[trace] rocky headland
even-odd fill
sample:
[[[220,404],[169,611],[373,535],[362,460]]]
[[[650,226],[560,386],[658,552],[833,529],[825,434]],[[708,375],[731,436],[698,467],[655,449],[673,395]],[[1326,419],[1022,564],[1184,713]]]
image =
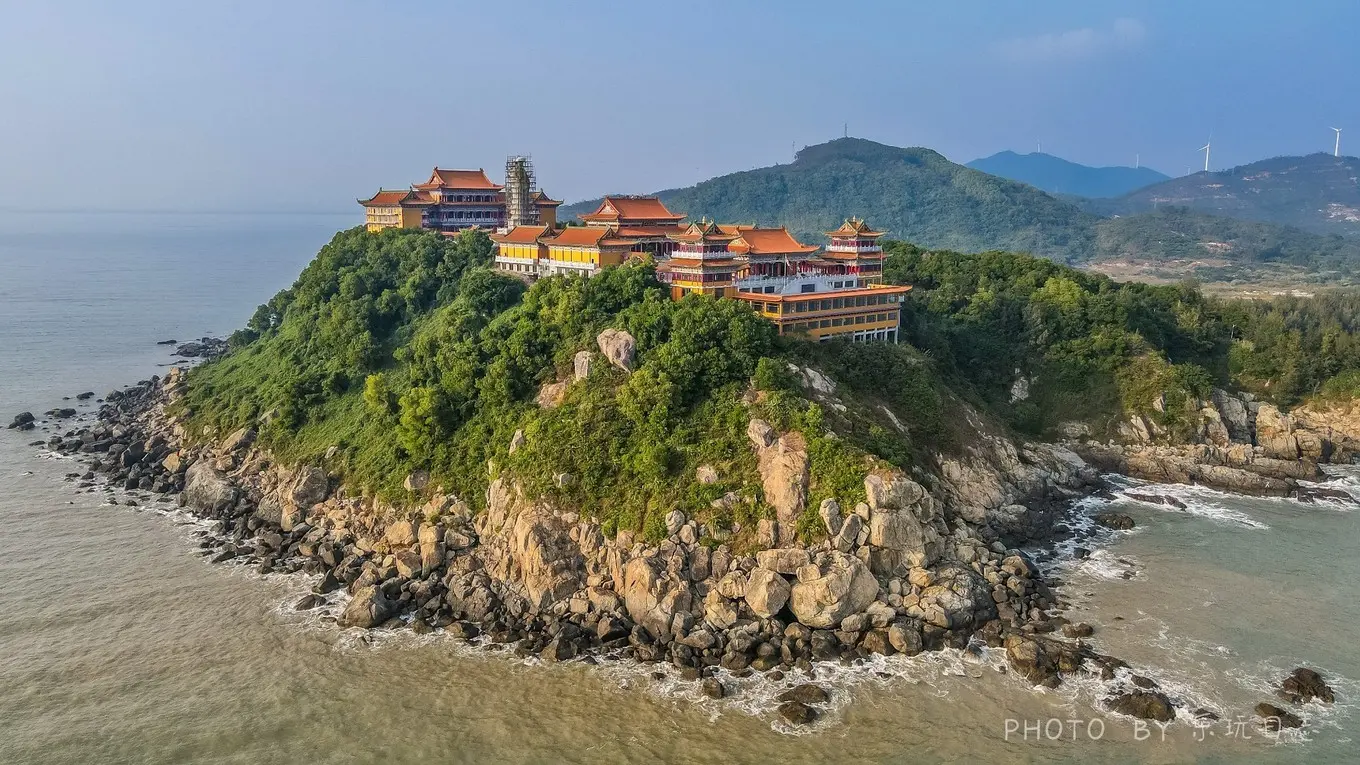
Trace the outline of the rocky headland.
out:
[[[1098,676],[1109,683],[1109,710],[1162,722],[1174,718],[1178,702],[1120,660],[1091,648],[1092,626],[1067,623],[1061,594],[1020,546],[1067,535],[1071,500],[1103,489],[1101,470],[1157,481],[1201,483],[1233,491],[1334,500],[1341,492],[1305,483],[1320,476],[1318,462],[1356,454],[1350,421],[1333,413],[1284,414],[1273,407],[1219,393],[1205,405],[1201,444],[1154,444],[1155,430],[1135,444],[1018,444],[963,407],[978,436],[959,452],[937,456],[936,470],[911,477],[898,470],[872,470],[863,477],[866,501],[847,507],[830,498],[816,507],[826,535],[819,544],[801,544],[792,530],[807,501],[808,457],[801,436],[752,417],[746,431],[774,517],[759,521],[751,545],[675,511],[666,516],[665,539],[648,540],[629,530],[609,538],[597,522],[528,493],[514,475],[489,464],[489,488],[479,513],[417,471],[404,480],[412,502],[399,505],[353,494],[321,465],[278,465],[248,427],[229,434],[191,434],[171,405],[185,388],[185,371],[173,367],[164,379],[153,378],[102,398],[97,419],[35,443],[89,461],[89,471],[69,476],[88,489],[97,483],[173,496],[187,510],[214,523],[200,545],[211,562],[251,566],[262,574],[309,574],[315,587],[294,606],[301,611],[339,605],[338,627],[442,633],[548,661],[671,663],[712,698],[730,693],[722,677],[759,674],[790,687],[780,696],[779,714],[792,725],[815,721],[828,693],[813,683],[816,663],[854,664],[871,656],[987,646],[1002,650],[1012,671],[1038,686],[1057,687],[1067,676]],[[631,363],[630,339],[617,332],[599,337],[600,354],[578,354],[572,377],[543,386],[538,405],[551,408],[598,358],[625,368]],[[1285,701],[1330,700],[1330,690],[1316,673],[1300,668],[1280,692]],[[836,385],[815,370],[793,367],[811,396],[834,406]],[[1267,703],[1260,715],[1287,728],[1296,717]],[[1101,525],[1128,529],[1128,517],[1109,513]],[[39,421],[25,412],[10,427],[30,430]],[[76,413],[48,412],[56,428]],[[706,465],[693,478],[700,483],[715,480]],[[506,452],[523,447],[525,435],[516,432]]]

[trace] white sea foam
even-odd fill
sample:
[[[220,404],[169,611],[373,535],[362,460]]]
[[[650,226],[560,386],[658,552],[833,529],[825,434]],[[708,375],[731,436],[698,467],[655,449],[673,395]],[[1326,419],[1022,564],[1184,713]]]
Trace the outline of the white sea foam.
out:
[[[1236,499],[1235,495],[1200,486],[1181,484],[1153,484],[1140,482],[1119,491],[1117,496],[1122,499],[1171,513],[1184,513],[1223,523],[1259,530],[1268,530],[1270,526],[1257,520],[1244,511],[1231,507],[1226,504]],[[1179,502],[1183,507],[1172,504],[1164,504],[1138,499],[1129,494],[1158,497],[1166,497]],[[1281,498],[1272,498],[1282,502],[1298,502]]]

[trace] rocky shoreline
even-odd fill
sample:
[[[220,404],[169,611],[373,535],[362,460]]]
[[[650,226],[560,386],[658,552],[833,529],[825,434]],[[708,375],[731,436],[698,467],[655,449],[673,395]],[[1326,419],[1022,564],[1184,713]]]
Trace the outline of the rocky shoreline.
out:
[[[1053,688],[1072,676],[1097,676],[1110,683],[1106,707],[1118,713],[1163,721],[1175,718],[1176,701],[1117,658],[1098,653],[1087,642],[1094,628],[1063,619],[1064,602],[1029,556],[1009,543],[1071,530],[1055,520],[1072,499],[1101,488],[1094,471],[1060,452],[984,439],[969,455],[946,462],[933,492],[901,473],[870,473],[864,480],[868,501],[844,510],[832,499],[818,507],[828,539],[809,548],[790,543],[775,521],[761,521],[758,549],[736,552],[678,511],[666,517],[667,539],[651,544],[626,531],[609,540],[595,523],[527,496],[510,475],[493,478],[482,513],[413,473],[405,488],[425,501],[403,509],[349,494],[319,466],[276,466],[248,428],[206,444],[192,444],[166,406],[183,386],[183,372],[174,367],[164,379],[154,378],[104,397],[95,422],[34,443],[88,461],[89,471],[69,476],[91,490],[101,478],[111,486],[177,497],[180,506],[213,524],[200,546],[210,562],[250,565],[262,574],[301,572],[315,577],[314,590],[295,605],[300,612],[343,603],[340,628],[406,629],[501,645],[516,655],[554,661],[667,663],[715,699],[732,692],[722,677],[759,675],[788,688],[779,695],[779,715],[793,726],[815,721],[830,698],[816,683],[816,664],[857,664],[875,655],[914,654],[948,647],[977,653],[983,645],[1003,651],[1010,669],[1036,685]],[[796,446],[755,419],[749,431],[754,450],[773,450],[772,463]],[[1295,682],[1319,699],[1326,684],[1313,674]],[[10,427],[30,430],[38,421],[29,414]]]

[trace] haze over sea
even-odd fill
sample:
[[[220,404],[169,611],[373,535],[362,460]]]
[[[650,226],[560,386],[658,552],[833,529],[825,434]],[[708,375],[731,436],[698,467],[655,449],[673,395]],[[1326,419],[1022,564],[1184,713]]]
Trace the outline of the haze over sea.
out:
[[[290,610],[308,584],[257,578],[242,568],[210,567],[197,555],[189,522],[164,509],[110,505],[104,492],[80,493],[62,477],[76,466],[27,446],[42,432],[0,434],[0,763],[581,762],[903,762],[1353,762],[1360,732],[1360,654],[1353,644],[1360,603],[1351,593],[1360,576],[1360,511],[1284,500],[1238,498],[1185,487],[1154,487],[1184,499],[1189,510],[1115,500],[1139,522],[1135,532],[1105,539],[1088,560],[1061,564],[1074,619],[1096,624],[1096,648],[1123,658],[1188,703],[1216,710],[1225,720],[1197,733],[1186,717],[1140,740],[1132,721],[1095,710],[1103,690],[1094,682],[1039,693],[1004,671],[996,653],[979,661],[953,653],[889,659],[823,678],[835,694],[836,710],[799,736],[776,724],[769,699],[748,683],[723,702],[704,699],[671,668],[661,681],[642,669],[574,664],[539,667],[433,636],[360,637]],[[171,359],[159,340],[226,335],[294,277],[335,230],[354,224],[358,216],[55,214],[0,213],[0,416],[77,404],[62,399],[90,389],[98,393],[162,372]],[[1335,707],[1306,706],[1307,741],[1271,740],[1253,726],[1236,727],[1293,666],[1320,668],[1338,691]],[[1051,720],[1103,720],[1099,742],[1085,724],[1053,741],[1008,731],[1007,721]],[[1360,489],[1360,471],[1342,479]]]

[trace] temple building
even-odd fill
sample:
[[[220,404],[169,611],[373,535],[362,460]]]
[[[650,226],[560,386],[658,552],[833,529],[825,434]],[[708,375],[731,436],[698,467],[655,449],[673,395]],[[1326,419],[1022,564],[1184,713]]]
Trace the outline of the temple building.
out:
[[[683,232],[685,228],[682,223],[686,216],[671,212],[656,196],[606,196],[594,212],[577,216],[589,227],[613,227],[618,237],[630,240],[634,243],[633,251],[639,254],[647,254],[659,259],[669,256],[676,247],[672,236]]]
[[[827,267],[829,272],[858,276],[861,283],[881,278],[883,266],[883,251],[878,242],[885,232],[874,231],[861,219],[851,217],[837,230],[826,232],[830,240],[821,258],[835,265]]]
[[[488,178],[484,170],[458,170],[435,168],[426,182],[417,184],[404,192],[381,190],[370,199],[358,201],[366,210],[366,224],[369,231],[378,231],[387,228],[420,228],[451,233],[474,227],[493,230],[507,226],[507,208],[505,188]],[[512,190],[531,201],[527,217],[536,218],[529,223],[552,226],[556,225],[556,210],[561,203],[530,185]],[[520,184],[532,184],[532,174],[523,177]],[[511,160],[523,163],[525,159],[517,157]]]
[[[670,256],[657,265],[657,278],[670,286],[672,299],[679,299],[689,293],[698,293],[715,297],[727,297],[735,293],[734,282],[737,274],[745,268],[745,263],[736,259],[730,247],[740,235],[735,227],[723,227],[705,219],[689,225],[682,233],[669,235],[675,246]]]
[[[573,226],[557,229],[541,226],[518,226],[506,232],[490,235],[498,247],[493,261],[498,270],[528,279],[559,275],[593,276],[606,267],[620,265],[630,257],[635,243],[631,240],[618,237],[616,229],[611,226]]]

